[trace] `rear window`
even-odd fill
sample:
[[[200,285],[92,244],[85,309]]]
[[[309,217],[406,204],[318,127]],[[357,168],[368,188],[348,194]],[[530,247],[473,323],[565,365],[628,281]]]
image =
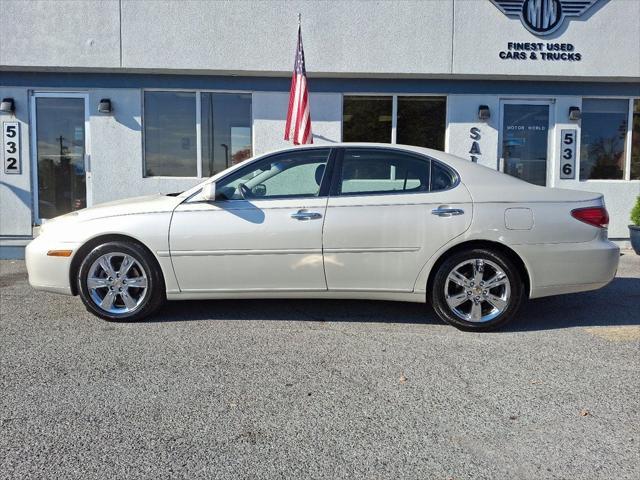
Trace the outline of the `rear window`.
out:
[[[455,172],[444,164],[426,157],[398,151],[383,149],[350,148],[344,150],[340,182],[338,188],[340,194],[347,195],[369,194],[374,195],[394,193],[414,193],[446,190],[455,186],[458,178]]]

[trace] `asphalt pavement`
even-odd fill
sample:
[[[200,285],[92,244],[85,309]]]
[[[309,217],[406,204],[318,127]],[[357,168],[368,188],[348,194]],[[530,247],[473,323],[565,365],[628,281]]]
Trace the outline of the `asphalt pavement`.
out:
[[[366,301],[211,301],[170,302],[156,318],[142,323],[113,324],[89,315],[79,299],[35,291],[29,287],[23,261],[0,261],[0,478],[47,478],[180,478],[547,479],[640,479],[640,257],[625,250],[617,278],[600,291],[534,300],[525,304],[518,319],[503,331],[483,334],[461,332],[439,322],[425,305]]]

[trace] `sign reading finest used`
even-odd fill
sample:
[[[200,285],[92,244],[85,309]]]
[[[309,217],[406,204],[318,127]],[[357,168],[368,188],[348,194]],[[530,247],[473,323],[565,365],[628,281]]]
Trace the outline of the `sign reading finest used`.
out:
[[[3,140],[2,145],[4,169],[4,174],[21,174],[20,139],[19,122],[3,122]]]
[[[532,60],[555,61],[582,61],[582,54],[575,51],[574,45],[570,43],[526,42],[507,42],[507,49],[499,52],[499,57],[504,60],[512,59],[513,60]]]

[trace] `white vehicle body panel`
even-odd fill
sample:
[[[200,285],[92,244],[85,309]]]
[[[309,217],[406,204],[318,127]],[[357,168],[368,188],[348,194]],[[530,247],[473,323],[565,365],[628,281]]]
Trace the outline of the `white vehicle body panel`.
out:
[[[39,235],[26,248],[26,259],[30,283],[36,288],[61,293],[71,294],[73,290],[70,281],[70,268],[81,246],[97,238],[112,235],[119,235],[131,238],[146,246],[155,256],[163,272],[167,291],[179,291],[170,258],[160,256],[158,252],[169,251],[168,232],[172,211],[182,200],[175,197],[152,195],[131,199],[131,203],[124,201],[111,202],[59,217],[43,224]],[[63,250],[70,249],[74,251],[72,257],[50,257],[46,255],[48,250]]]
[[[385,291],[412,292],[420,269],[440,248],[469,228],[473,214],[471,198],[466,188],[460,184],[451,190],[431,193],[330,197],[324,228],[324,259],[328,290],[345,291]],[[461,209],[464,214],[448,217],[442,217],[432,214],[432,210],[441,207]]]
[[[30,243],[25,254],[30,282],[35,288],[69,294],[75,293],[73,268],[96,239],[115,235],[127,237],[144,245],[154,255],[162,271],[168,299],[215,298],[348,298],[425,301],[429,276],[437,262],[452,248],[470,242],[492,242],[513,251],[525,266],[531,298],[600,288],[613,278],[618,264],[619,249],[606,239],[606,231],[572,219],[570,212],[576,208],[605,205],[603,197],[595,193],[539,187],[450,155],[416,147],[369,144],[337,144],[331,148],[359,146],[405,150],[434,158],[452,167],[460,176],[460,184],[449,190],[427,193],[339,196],[298,199],[260,199],[207,202],[192,201],[204,184],[176,196],[152,196],[103,204],[46,222],[39,237]],[[319,219],[299,222],[289,216],[302,208],[321,214]],[[464,214],[450,217],[433,216],[430,210],[442,206],[464,210]],[[258,159],[250,159],[203,182],[216,181]],[[48,250],[72,249],[72,257],[50,257]]]
[[[174,211],[170,233],[170,246],[174,269],[182,292],[221,292],[273,290],[307,291],[326,290],[322,256],[322,226],[325,215],[327,198],[312,198],[308,199],[280,199],[248,201],[244,200],[232,200],[214,203],[202,202],[183,203]],[[294,219],[290,215],[300,210],[307,210],[321,215],[318,219],[303,221]]]

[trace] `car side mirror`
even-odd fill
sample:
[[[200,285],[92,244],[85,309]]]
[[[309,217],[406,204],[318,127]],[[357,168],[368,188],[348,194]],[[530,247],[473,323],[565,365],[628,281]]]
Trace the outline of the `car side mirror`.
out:
[[[251,189],[253,193],[256,197],[262,197],[266,196],[267,192],[267,187],[263,184],[259,184],[257,185]]]
[[[215,182],[210,182],[204,186],[202,192],[202,196],[204,201],[215,201],[216,195],[216,186]]]

